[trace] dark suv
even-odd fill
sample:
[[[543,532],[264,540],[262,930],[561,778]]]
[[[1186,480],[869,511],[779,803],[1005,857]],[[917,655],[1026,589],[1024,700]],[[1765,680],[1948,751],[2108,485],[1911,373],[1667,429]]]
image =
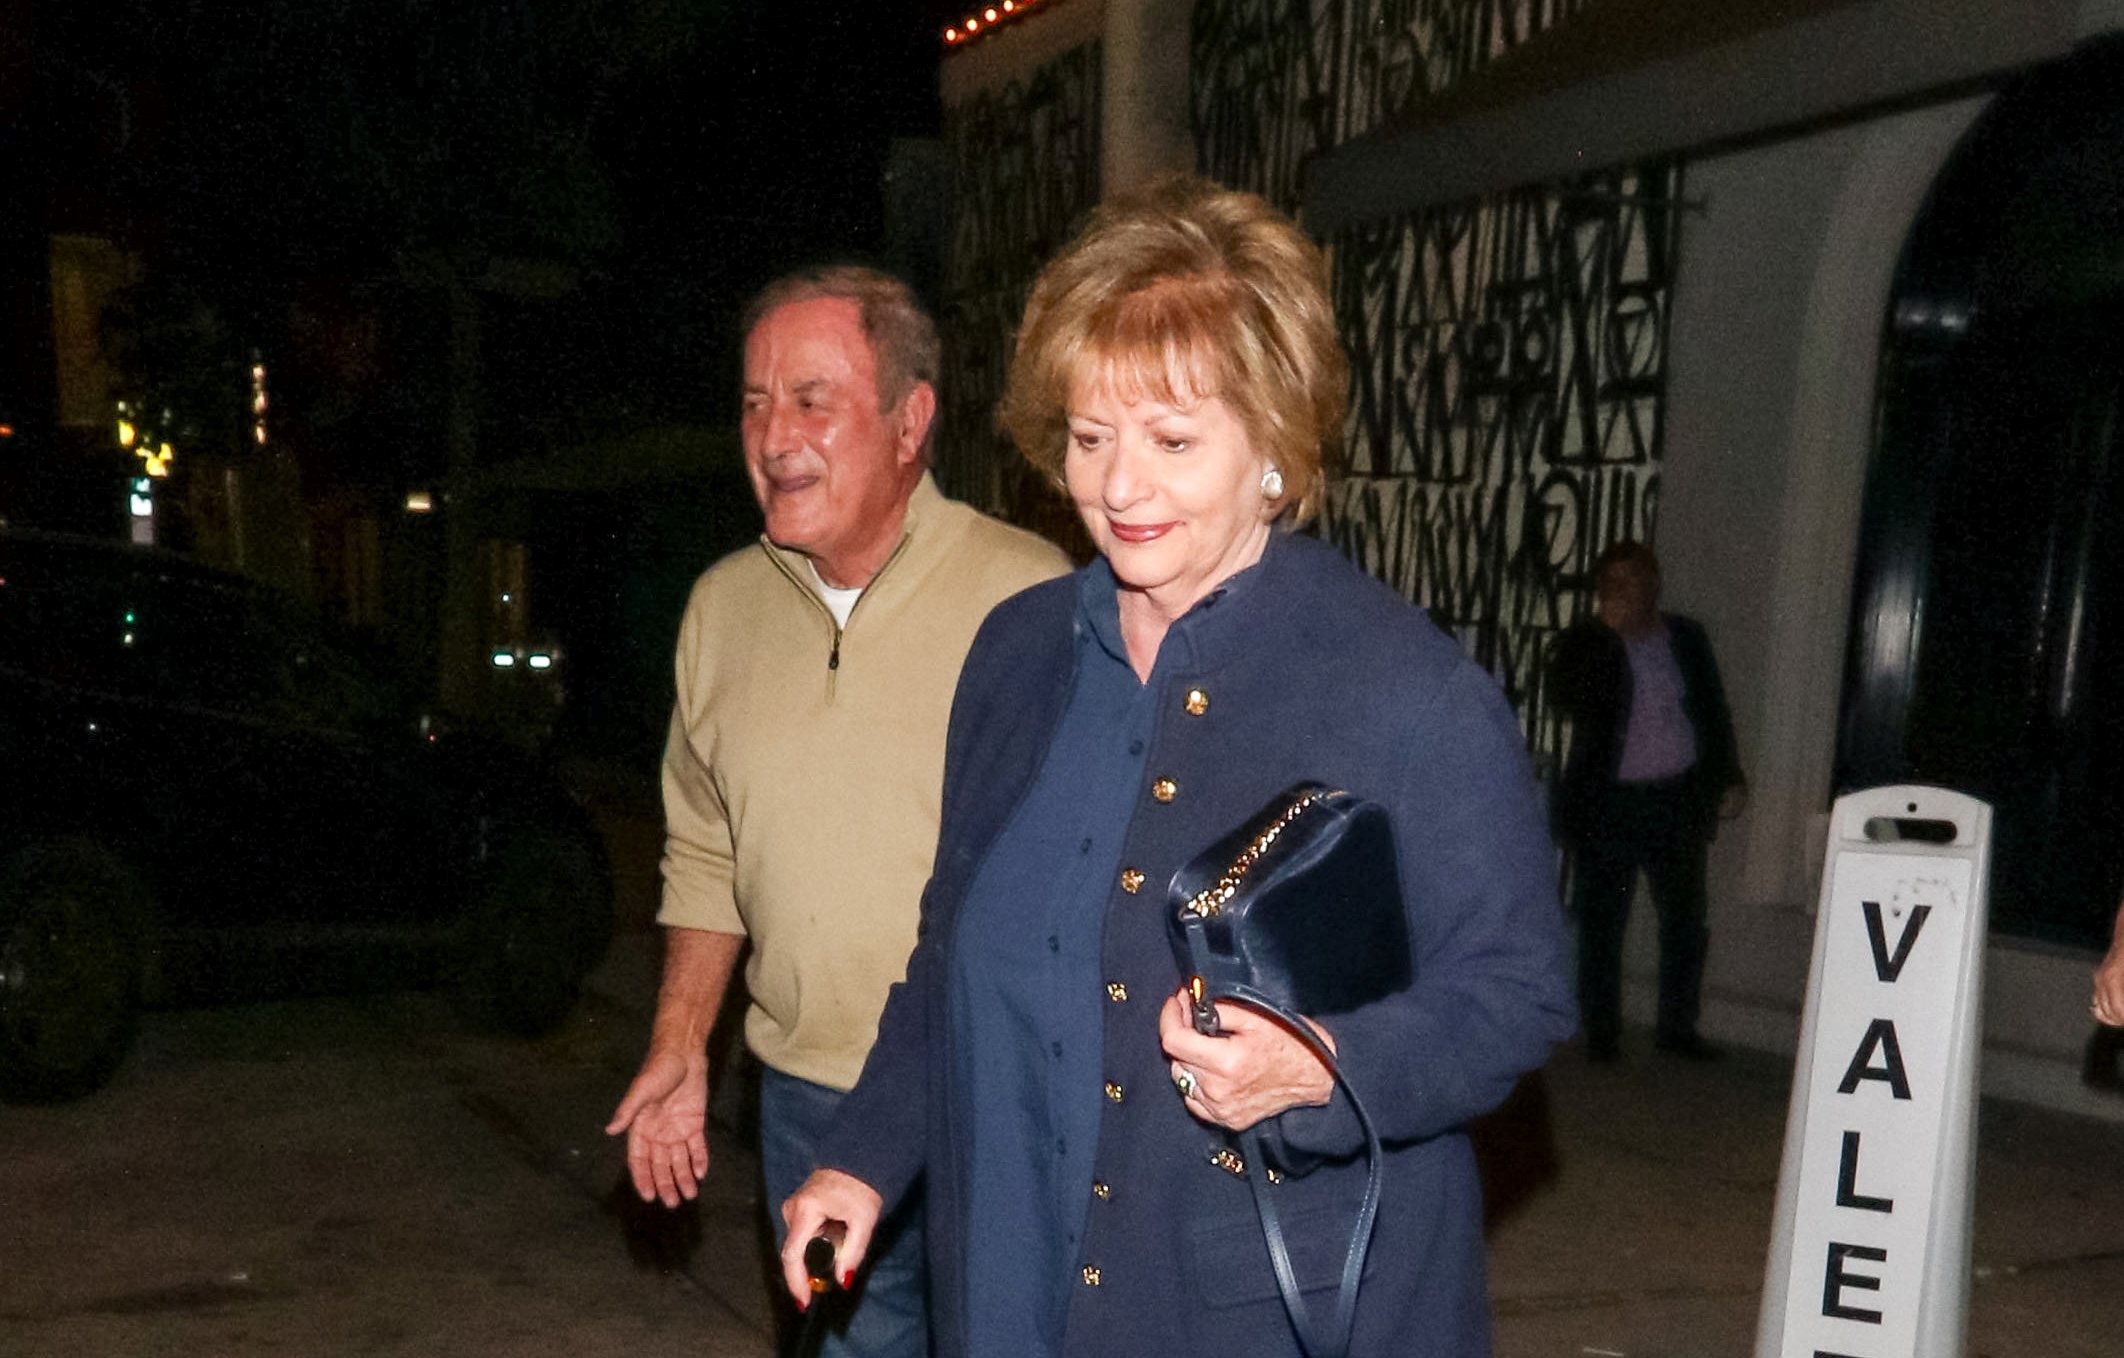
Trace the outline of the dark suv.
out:
[[[0,530],[0,1096],[47,1098],[80,1094],[103,1083],[126,1055],[142,1004],[210,1001],[278,992],[425,984],[446,975],[507,1029],[536,1033],[563,1018],[611,935],[610,877],[588,818],[538,762],[502,744],[438,725],[347,638],[272,591],[154,550]]]

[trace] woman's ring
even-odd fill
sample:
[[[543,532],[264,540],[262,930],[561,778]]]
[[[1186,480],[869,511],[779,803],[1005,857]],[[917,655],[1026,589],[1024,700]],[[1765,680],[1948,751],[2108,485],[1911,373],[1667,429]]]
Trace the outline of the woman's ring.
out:
[[[1193,1098],[1197,1085],[1195,1073],[1182,1066],[1173,1077],[1174,1086],[1183,1099]]]

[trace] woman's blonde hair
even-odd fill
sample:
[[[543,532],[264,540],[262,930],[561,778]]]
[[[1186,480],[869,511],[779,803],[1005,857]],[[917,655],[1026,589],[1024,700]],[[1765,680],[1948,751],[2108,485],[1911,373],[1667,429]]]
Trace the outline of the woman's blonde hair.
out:
[[[1276,513],[1292,525],[1308,520],[1319,508],[1329,458],[1339,443],[1347,394],[1347,363],[1336,333],[1323,254],[1292,221],[1262,199],[1189,176],[1168,179],[1097,209],[1086,226],[1042,271],[1027,302],[999,411],[1000,421],[1028,462],[1060,483],[1067,449],[1067,407],[1084,382],[1112,383],[1116,396],[1185,406],[1215,396],[1233,408],[1256,451],[1268,457],[1284,478]]]

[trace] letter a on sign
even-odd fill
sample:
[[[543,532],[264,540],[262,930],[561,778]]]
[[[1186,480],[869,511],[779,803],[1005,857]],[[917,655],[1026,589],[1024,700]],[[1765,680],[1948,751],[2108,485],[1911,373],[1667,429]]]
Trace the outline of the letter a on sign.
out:
[[[1839,1094],[1852,1094],[1863,1080],[1876,1080],[1886,1082],[1896,1099],[1909,1100],[1912,1096],[1894,1024],[1890,1019],[1873,1019],[1837,1088]]]
[[[1938,788],[1896,787],[1849,794],[1834,806],[1756,1349],[1757,1358],[1811,1358],[1820,1353],[1876,1358],[1959,1358],[1965,1347],[1977,1052],[1991,816],[1983,802]]]

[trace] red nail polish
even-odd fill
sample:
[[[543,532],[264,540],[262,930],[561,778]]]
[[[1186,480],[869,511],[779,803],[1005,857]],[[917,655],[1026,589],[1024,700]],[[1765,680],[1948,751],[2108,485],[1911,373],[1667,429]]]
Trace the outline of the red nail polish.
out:
[[[852,1286],[853,1273],[852,1270],[846,1270],[842,1272],[840,1279],[840,1285],[844,1291],[848,1289]]]
[[[795,1300],[800,1313],[804,1313],[808,1310],[809,1300],[809,1296],[800,1296]]]

